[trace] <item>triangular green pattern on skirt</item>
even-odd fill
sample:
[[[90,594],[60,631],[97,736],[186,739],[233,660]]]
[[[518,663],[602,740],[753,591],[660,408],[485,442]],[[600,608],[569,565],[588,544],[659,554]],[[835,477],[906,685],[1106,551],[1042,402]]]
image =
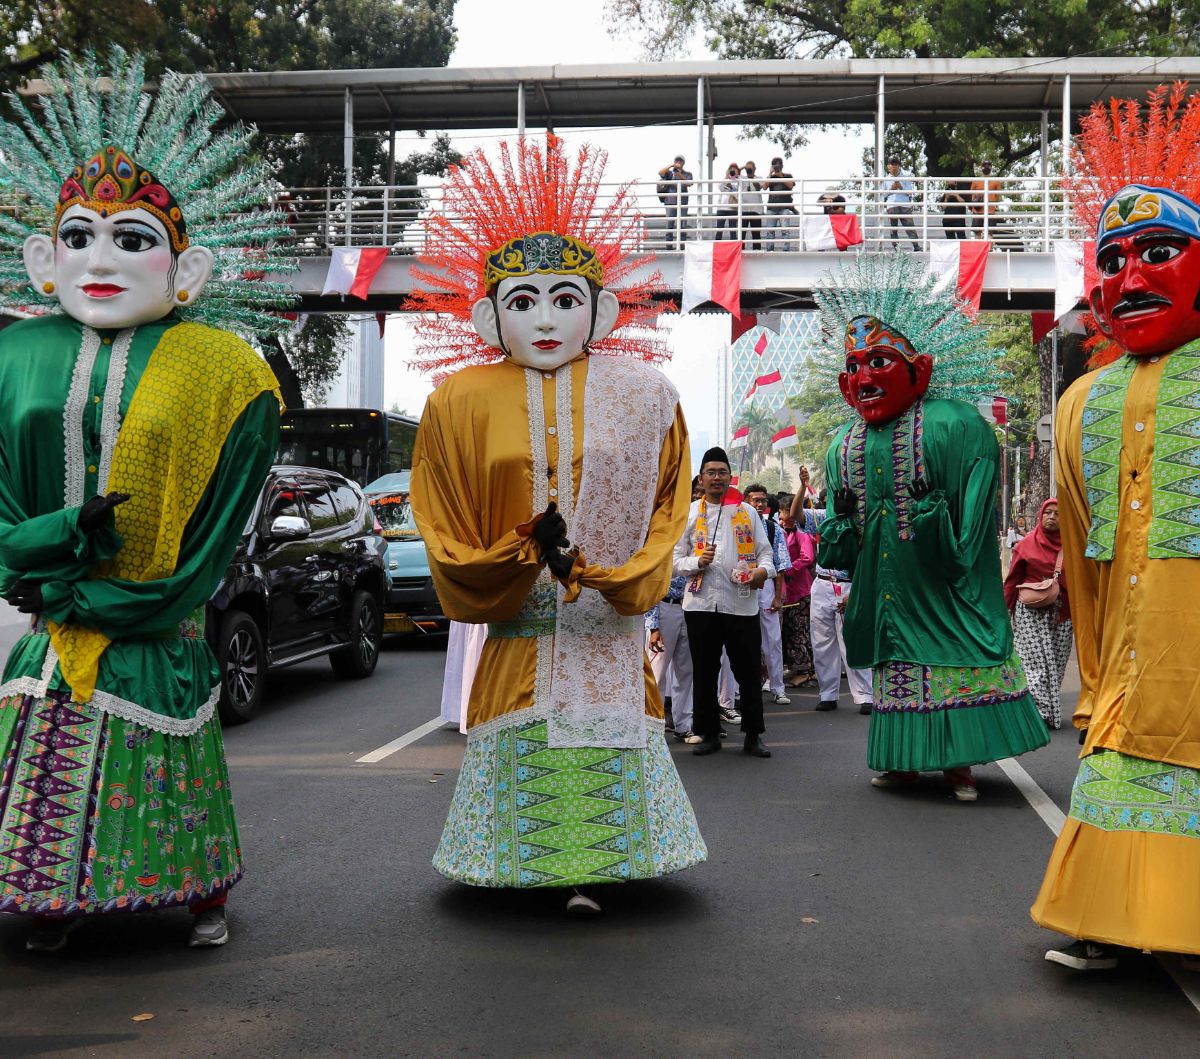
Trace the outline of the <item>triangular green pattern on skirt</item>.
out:
[[[1115,541],[1119,487],[1119,463],[1126,392],[1136,364],[1132,358],[1126,357],[1100,372],[1090,390],[1083,410],[1081,443],[1083,475],[1091,518],[1085,555],[1089,558],[1105,561],[1111,560]]]

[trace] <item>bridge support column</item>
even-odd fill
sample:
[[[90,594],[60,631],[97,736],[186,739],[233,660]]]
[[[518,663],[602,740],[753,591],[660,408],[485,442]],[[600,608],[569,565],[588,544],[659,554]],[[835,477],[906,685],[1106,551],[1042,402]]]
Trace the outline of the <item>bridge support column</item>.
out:
[[[525,87],[523,82],[518,82],[517,89],[517,130],[519,139],[525,138],[526,126]]]
[[[352,90],[347,86],[344,93],[344,162],[345,184],[348,189],[353,185],[354,107]]]

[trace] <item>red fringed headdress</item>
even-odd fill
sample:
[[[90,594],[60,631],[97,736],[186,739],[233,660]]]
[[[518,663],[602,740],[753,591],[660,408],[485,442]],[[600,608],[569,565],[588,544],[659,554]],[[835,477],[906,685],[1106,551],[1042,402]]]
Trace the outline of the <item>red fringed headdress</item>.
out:
[[[480,149],[470,153],[451,173],[445,185],[442,210],[428,218],[426,246],[413,273],[423,288],[414,292],[411,303],[418,314],[416,325],[417,348],[410,362],[419,370],[443,377],[465,366],[503,360],[503,352],[486,344],[474,330],[470,317],[472,305],[487,293],[485,270],[487,256],[518,237],[547,232],[574,238],[594,250],[603,272],[604,284],[620,301],[620,313],[613,333],[589,347],[595,353],[632,356],[652,363],[668,359],[669,353],[652,328],[658,314],[668,307],[654,299],[664,289],[660,273],[643,274],[651,258],[634,259],[626,248],[640,239],[641,216],[626,184],[617,189],[608,203],[598,206],[599,189],[607,154],[582,145],[571,165],[557,136],[549,135],[545,149],[527,138],[512,146],[502,141],[496,165]],[[631,279],[638,270],[645,278]]]
[[[1187,96],[1188,83],[1181,81],[1170,86],[1161,85],[1149,93],[1144,106],[1136,99],[1112,99],[1105,103],[1096,102],[1080,122],[1081,130],[1072,147],[1072,174],[1064,179],[1064,186],[1070,191],[1074,213],[1094,233],[1110,200],[1129,184],[1168,189],[1200,205],[1200,95]]]

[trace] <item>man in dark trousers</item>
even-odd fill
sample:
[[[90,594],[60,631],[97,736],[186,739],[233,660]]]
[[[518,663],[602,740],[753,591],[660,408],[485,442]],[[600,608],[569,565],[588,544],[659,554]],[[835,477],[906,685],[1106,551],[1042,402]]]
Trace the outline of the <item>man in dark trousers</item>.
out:
[[[730,462],[723,448],[711,448],[704,454],[699,475],[704,495],[691,505],[686,531],[674,550],[674,573],[689,578],[682,602],[693,666],[693,731],[703,739],[692,752],[702,756],[721,750],[717,687],[722,647],[728,655],[735,680],[742,690],[741,711],[745,753],[764,758],[771,756],[762,739],[764,728],[759,669],[761,646],[757,591],[775,572],[771,547],[760,517],[747,503],[724,504],[730,483]]]

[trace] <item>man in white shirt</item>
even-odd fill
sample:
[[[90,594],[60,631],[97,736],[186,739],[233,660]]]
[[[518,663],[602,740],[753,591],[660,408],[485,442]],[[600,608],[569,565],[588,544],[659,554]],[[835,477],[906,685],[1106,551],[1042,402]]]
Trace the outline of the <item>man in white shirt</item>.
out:
[[[759,758],[771,756],[763,741],[763,710],[759,682],[761,643],[758,590],[775,572],[771,546],[758,513],[746,504],[722,505],[732,474],[725,450],[712,447],[702,458],[700,477],[704,496],[691,505],[686,531],[674,550],[674,573],[689,578],[684,594],[683,609],[693,666],[693,731],[703,739],[692,752],[703,756],[720,750],[717,684],[722,647],[728,653],[734,676],[742,690],[741,710],[745,752]]]
[[[913,218],[913,205],[914,183],[910,174],[902,171],[898,158],[892,157],[887,160],[888,177],[884,179],[885,205],[891,230],[891,241],[894,247],[900,237],[900,228],[903,224],[908,230],[913,251],[919,251],[920,247]]]

